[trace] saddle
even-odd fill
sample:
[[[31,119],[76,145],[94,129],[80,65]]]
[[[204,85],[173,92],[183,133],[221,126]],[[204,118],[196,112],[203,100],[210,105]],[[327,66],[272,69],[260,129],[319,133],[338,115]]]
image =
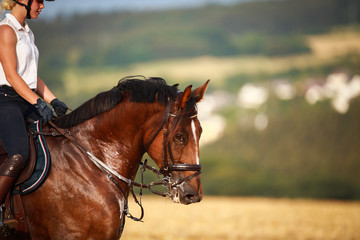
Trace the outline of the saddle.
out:
[[[26,166],[19,175],[14,185],[14,188],[8,193],[4,204],[6,209],[4,216],[6,218],[12,218],[17,220],[18,224],[15,228],[20,232],[28,233],[28,229],[26,221],[26,215],[22,203],[21,196],[28,194],[38,189],[48,176],[50,169],[50,155],[45,140],[44,136],[37,133],[42,132],[42,123],[40,120],[32,123],[28,126],[30,151],[30,156]],[[8,156],[8,155],[0,140],[0,165]]]

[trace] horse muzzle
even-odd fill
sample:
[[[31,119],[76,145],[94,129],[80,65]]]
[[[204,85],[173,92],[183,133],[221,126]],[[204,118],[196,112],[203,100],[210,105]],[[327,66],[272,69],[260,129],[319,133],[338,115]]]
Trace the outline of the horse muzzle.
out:
[[[172,199],[173,202],[178,203],[184,204],[186,205],[199,202],[201,201],[203,197],[201,184],[200,183],[200,179],[196,178],[192,180],[194,181],[182,182],[181,184],[175,185],[170,189],[170,195]]]

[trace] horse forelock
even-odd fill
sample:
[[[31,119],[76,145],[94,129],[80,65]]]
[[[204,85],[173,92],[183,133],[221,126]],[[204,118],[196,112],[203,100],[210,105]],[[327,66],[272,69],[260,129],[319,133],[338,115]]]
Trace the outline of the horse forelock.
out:
[[[69,114],[55,120],[56,125],[62,128],[70,128],[77,125],[98,115],[111,110],[120,104],[125,95],[129,96],[131,102],[139,102],[148,103],[157,102],[163,105],[167,104],[170,99],[174,101],[178,93],[177,84],[172,86],[167,85],[165,80],[161,78],[144,78],[140,79],[135,77],[127,77],[120,80],[117,85],[110,90],[97,94],[95,97],[87,101]]]

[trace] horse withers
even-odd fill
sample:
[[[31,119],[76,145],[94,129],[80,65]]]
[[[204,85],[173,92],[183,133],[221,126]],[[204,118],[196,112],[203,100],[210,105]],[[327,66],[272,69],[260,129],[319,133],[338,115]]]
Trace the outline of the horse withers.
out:
[[[182,93],[178,90],[177,85],[169,86],[160,78],[141,79],[137,77],[129,77],[119,81],[118,85],[108,91],[100,93],[67,115],[56,120],[54,127],[65,136],[45,136],[48,145],[52,161],[51,171],[45,183],[36,191],[22,197],[23,204],[27,217],[26,221],[31,239],[69,240],[74,239],[120,239],[127,211],[127,199],[134,186],[146,186],[133,182],[145,151],[151,157],[159,168],[158,173],[163,175],[161,182],[168,190],[166,194],[175,202],[189,204],[201,201],[203,195],[200,179],[201,166],[199,160],[199,140],[202,130],[197,115],[196,104],[203,98],[209,82],[192,91],[189,85]],[[54,131],[53,127],[47,130]]]

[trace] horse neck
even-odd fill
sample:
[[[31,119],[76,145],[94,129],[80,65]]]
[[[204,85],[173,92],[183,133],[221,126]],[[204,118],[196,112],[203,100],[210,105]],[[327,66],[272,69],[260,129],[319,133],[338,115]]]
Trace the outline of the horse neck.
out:
[[[144,136],[148,131],[147,129],[148,123],[159,110],[152,104],[133,103],[128,102],[120,104],[115,108],[83,123],[71,129],[72,133],[80,143],[84,145],[91,153],[122,175],[133,180],[135,176],[142,157],[145,152],[144,140]]]

